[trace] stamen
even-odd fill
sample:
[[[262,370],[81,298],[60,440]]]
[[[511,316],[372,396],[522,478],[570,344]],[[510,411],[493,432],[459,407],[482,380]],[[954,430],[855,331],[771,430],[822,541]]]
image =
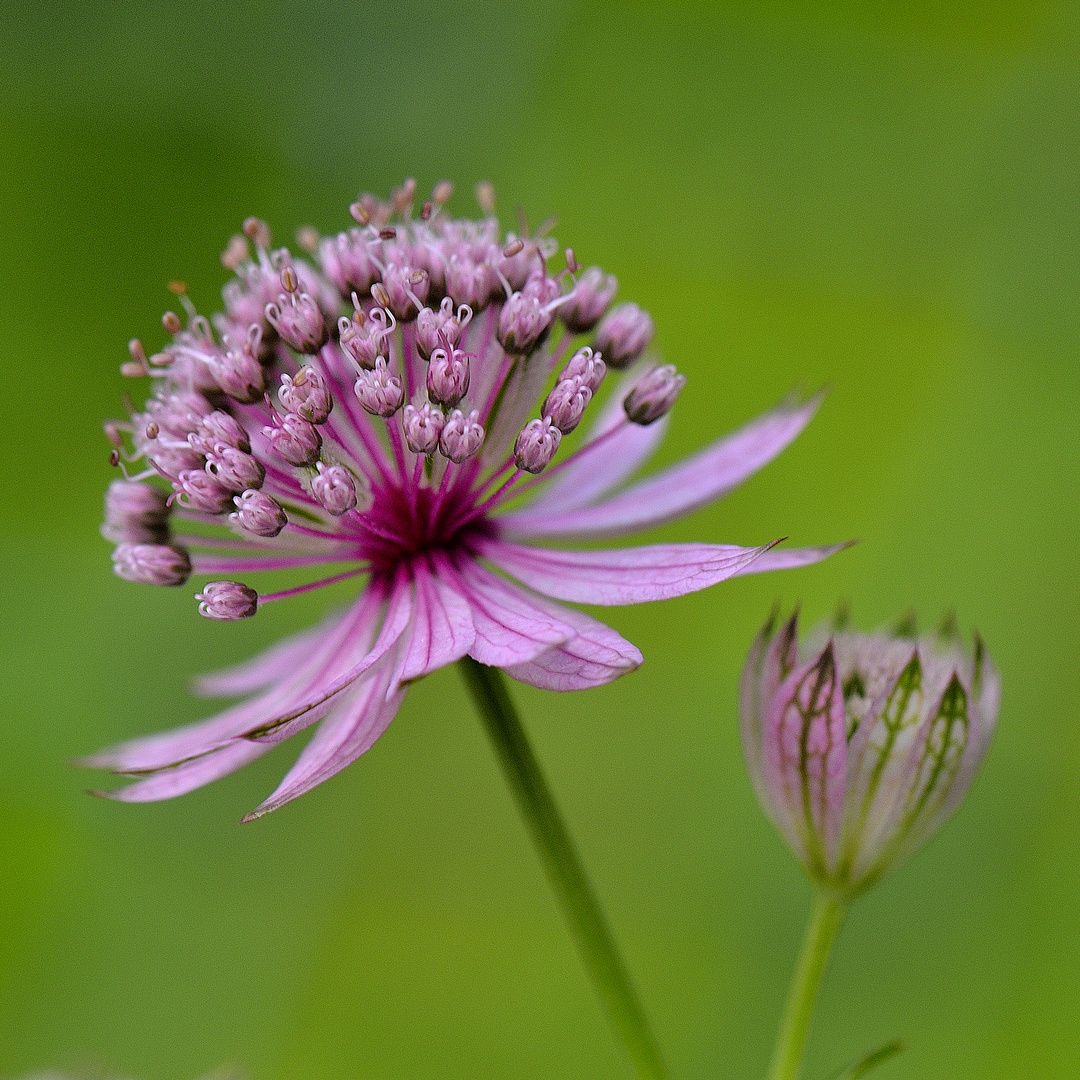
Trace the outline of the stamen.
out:
[[[278,600],[284,599],[331,585],[360,575],[369,572],[370,567],[366,564],[327,578],[275,593],[265,594],[258,598],[259,606]]]

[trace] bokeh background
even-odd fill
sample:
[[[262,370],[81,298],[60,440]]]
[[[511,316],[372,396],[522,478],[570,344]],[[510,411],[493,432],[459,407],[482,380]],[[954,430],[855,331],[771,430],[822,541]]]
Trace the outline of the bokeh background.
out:
[[[619,275],[623,291],[655,314],[660,349],[691,378],[662,458],[668,461],[767,408],[793,387],[832,387],[818,420],[779,460],[722,503],[652,538],[815,543],[858,536],[862,544],[815,569],[734,582],[667,604],[608,613],[648,658],[641,671],[606,689],[570,696],[514,691],[636,976],[676,1080],[761,1076],[808,906],[808,886],[757,808],[742,765],[734,712],[738,668],[775,598],[820,618],[846,596],[860,625],[874,627],[912,605],[928,623],[952,606],[987,638],[1006,680],[999,735],[970,799],[936,841],[855,907],[829,973],[812,1035],[806,1076],[819,1080],[867,1047],[899,1034],[909,1049],[879,1073],[886,1078],[1080,1078],[1080,579],[1077,568],[1080,366],[1080,9],[1056,2],[978,2],[531,3],[3,3],[0,7],[0,543],[0,1076],[55,1066],[178,1080],[233,1062],[253,1079],[630,1077],[586,981],[455,671],[443,671],[416,688],[388,733],[364,760],[296,804],[249,827],[236,821],[277,784],[295,745],[179,802],[131,808],[86,797],[97,781],[65,763],[112,740],[199,717],[185,680],[310,622],[333,597],[300,599],[239,626],[200,621],[188,590],[149,590],[115,580],[97,523],[109,471],[99,419],[120,411],[126,340],[135,333],[159,346],[167,280],[181,277],[208,310],[226,276],[216,256],[247,213],[263,215],[286,241],[301,223],[339,229],[358,190],[451,177],[464,213],[477,178],[495,181],[502,214],[559,215],[558,238]]]

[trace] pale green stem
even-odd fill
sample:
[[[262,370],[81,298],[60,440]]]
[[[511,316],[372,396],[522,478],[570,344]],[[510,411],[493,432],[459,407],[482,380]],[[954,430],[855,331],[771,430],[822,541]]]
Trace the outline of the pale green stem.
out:
[[[835,941],[847,909],[847,901],[834,893],[819,890],[815,897],[815,903],[790,988],[767,1080],[797,1080],[801,1067],[813,1010],[831,949]]]
[[[480,664],[468,657],[460,661],[462,673],[483,721],[505,775],[587,969],[607,1011],[611,1023],[630,1056],[640,1080],[664,1080],[666,1074],[641,1005],[615,943],[605,917],[525,733],[499,669]]]

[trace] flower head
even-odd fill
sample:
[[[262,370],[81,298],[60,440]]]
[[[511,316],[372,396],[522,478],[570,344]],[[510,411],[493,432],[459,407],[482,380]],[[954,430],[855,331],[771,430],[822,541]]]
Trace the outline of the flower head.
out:
[[[682,463],[630,484],[661,441],[682,379],[671,367],[629,370],[572,450],[562,440],[597,409],[606,360],[577,337],[599,319],[614,293],[615,279],[590,269],[578,279],[571,251],[561,271],[550,266],[559,246],[540,229],[528,240],[500,236],[489,186],[480,186],[481,219],[453,219],[444,211],[450,187],[442,183],[415,217],[415,184],[409,181],[386,201],[363,195],[350,209],[357,226],[325,240],[306,229],[302,240],[317,266],[272,247],[268,226],[250,218],[223,258],[237,276],[224,290],[225,311],[208,321],[186,299],[187,323],[171,312],[164,321],[174,341],[149,360],[137,341],[123,371],[154,378],[148,401],[126,421],[108,424],[115,462],[142,462],[142,471],[110,488],[104,532],[117,543],[115,572],[133,581],[179,585],[192,573],[213,577],[198,594],[200,613],[221,622],[250,617],[266,604],[338,581],[364,582],[350,608],[244,665],[203,679],[203,691],[247,699],[203,723],[126,743],[91,761],[137,779],[112,797],[133,802],[173,797],[231,772],[312,723],[320,727],[278,789],[255,813],[274,809],[336,773],[367,750],[391,722],[411,681],[468,655],[535,686],[564,691],[603,684],[638,666],[642,655],[614,630],[564,603],[629,604],[683,595],[736,575],[813,563],[836,550],[669,543],[611,550],[547,550],[537,541],[624,535],[668,521],[725,494],[780,452],[814,416],[818,399],[780,407]],[[649,343],[653,321],[633,305],[614,309],[596,332],[623,366]],[[303,574],[290,590],[259,594],[250,576],[262,570]],[[199,525],[185,535],[176,522]]]
[[[812,878],[850,895],[862,891],[922,843],[948,817],[965,794],[989,744],[997,717],[1001,686],[995,666],[977,635],[972,651],[963,648],[949,619],[939,634],[916,639],[906,634],[815,633],[809,645],[798,646],[796,615],[780,628],[772,618],[755,641],[743,674],[740,709],[744,750],[761,803]]]

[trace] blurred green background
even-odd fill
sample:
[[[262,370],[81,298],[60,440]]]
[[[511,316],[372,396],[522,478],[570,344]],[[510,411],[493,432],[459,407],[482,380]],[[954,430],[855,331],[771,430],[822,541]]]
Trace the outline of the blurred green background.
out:
[[[384,192],[405,175],[456,180],[462,213],[475,179],[494,180],[506,224],[517,206],[560,217],[559,240],[619,275],[623,293],[654,312],[661,350],[692,379],[661,457],[669,461],[767,408],[794,386],[832,388],[818,420],[778,461],[728,499],[654,538],[815,543],[858,536],[864,543],[817,568],[730,583],[677,602],[607,613],[647,656],[641,671],[605,689],[565,697],[514,689],[655,1023],[675,1080],[761,1076],[809,903],[807,885],[757,808],[740,759],[734,696],[744,651],[775,598],[821,617],[844,595],[865,628],[914,606],[928,622],[950,606],[984,634],[1005,676],[1001,728],[982,775],[957,817],[931,845],[855,907],[827,979],[810,1044],[808,1080],[895,1034],[909,1046],[881,1078],[1080,1077],[1080,733],[1077,714],[1080,498],[1080,9],[1070,4],[1005,2],[513,3],[4,3],[0,7],[0,358],[8,374],[0,433],[0,1076],[57,1066],[181,1080],[232,1061],[254,1079],[629,1077],[586,981],[455,671],[426,679],[368,757],[296,804],[248,827],[235,822],[276,785],[297,745],[181,801],[133,808],[91,799],[66,760],[114,740],[199,717],[184,680],[310,622],[333,597],[295,600],[240,626],[200,621],[188,590],[148,590],[116,580],[96,525],[109,469],[99,419],[117,413],[125,385],[116,370],[134,333],[159,346],[168,279],[183,278],[206,310],[225,279],[217,253],[247,213],[263,215],[284,241],[304,222],[335,230],[360,187]]]

